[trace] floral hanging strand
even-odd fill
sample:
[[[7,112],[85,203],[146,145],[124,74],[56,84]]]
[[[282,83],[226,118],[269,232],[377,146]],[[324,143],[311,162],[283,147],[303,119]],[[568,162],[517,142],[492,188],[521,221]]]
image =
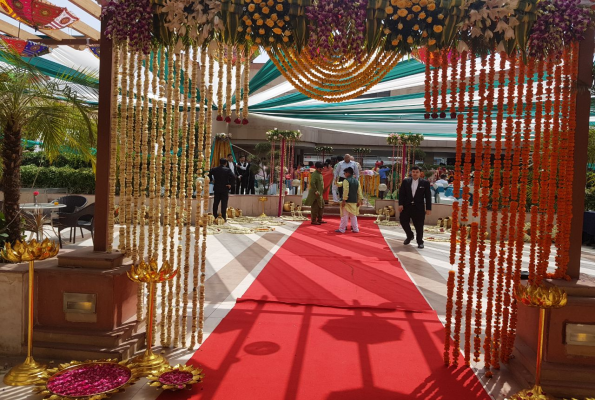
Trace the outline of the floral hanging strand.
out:
[[[110,166],[109,185],[108,208],[107,237],[107,252],[112,253],[114,230],[114,219],[115,207],[114,202],[116,194],[117,164],[117,155],[118,133],[121,133],[121,119],[118,119],[118,89],[121,83],[122,78],[119,73],[120,65],[121,46],[115,45],[113,53],[112,66],[115,76],[112,82],[112,103],[110,149]]]
[[[131,218],[132,228],[132,252],[131,257],[134,264],[140,259],[138,244],[139,246],[139,237],[138,232],[140,216],[141,166],[140,154],[141,150],[142,120],[142,84],[143,80],[142,76],[144,56],[140,53],[136,53],[136,75],[135,79],[136,85],[135,95],[136,99],[134,110],[135,119],[134,126],[133,154],[132,165],[132,189],[133,201]],[[142,307],[143,301],[143,285],[139,285],[139,295],[140,307]],[[142,308],[140,308],[140,321],[145,317]]]
[[[240,117],[241,93],[241,87],[242,89],[241,83],[242,67],[240,47],[238,45],[235,63],[235,111],[236,117],[233,123],[240,124],[242,121]],[[248,56],[248,54],[245,55]]]
[[[121,82],[122,98],[120,107],[121,113],[119,124],[119,163],[118,168],[120,193],[119,194],[118,216],[119,230],[119,243],[118,248],[120,252],[125,253],[126,249],[125,243],[126,233],[125,213],[126,209],[125,205],[126,189],[126,161],[127,155],[126,151],[127,145],[126,146],[128,123],[128,93],[129,55],[127,41],[122,44],[122,77]]]
[[[217,83],[218,81],[217,94],[217,114],[216,121],[224,121],[223,96],[224,84],[223,80],[224,66],[224,55],[223,46],[220,42],[215,49],[216,57],[218,61],[218,76]],[[209,55],[209,59],[213,57],[213,55]]]
[[[231,117],[232,113],[231,109],[232,103],[232,86],[233,70],[232,68],[233,46],[228,44],[227,48],[226,71],[226,86],[225,84],[226,92],[226,96],[225,100],[226,112],[225,122],[229,124],[232,120]]]
[[[243,94],[242,122],[243,126],[244,125],[248,124],[248,114],[249,110],[248,108],[249,92],[250,70],[250,59],[248,49],[246,52],[243,77],[244,81]]]

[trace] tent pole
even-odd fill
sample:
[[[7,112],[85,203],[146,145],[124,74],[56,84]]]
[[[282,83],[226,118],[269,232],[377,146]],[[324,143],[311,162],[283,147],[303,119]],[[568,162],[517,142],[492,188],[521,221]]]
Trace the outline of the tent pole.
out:
[[[285,151],[286,143],[285,138],[282,138],[281,143],[280,177],[279,180],[279,198],[278,213],[278,217],[281,217],[283,208],[283,194],[284,172],[284,165]]]
[[[115,105],[112,104],[112,80],[114,79],[113,66],[113,53],[112,40],[105,37],[104,32],[107,27],[107,22],[112,17],[108,15],[103,18],[101,22],[101,37],[100,41],[101,51],[99,78],[100,85],[99,90],[98,124],[97,145],[95,204],[96,202],[94,221],[94,251],[103,252],[107,251],[108,235],[109,190],[111,147],[111,125],[112,109]]]

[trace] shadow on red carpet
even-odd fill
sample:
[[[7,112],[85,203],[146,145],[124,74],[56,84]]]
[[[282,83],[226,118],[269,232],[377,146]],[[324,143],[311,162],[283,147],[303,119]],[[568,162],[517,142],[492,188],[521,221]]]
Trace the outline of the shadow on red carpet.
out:
[[[303,225],[284,243],[242,298],[218,326],[188,363],[205,369],[205,381],[190,391],[162,394],[161,399],[270,400],[347,400],[422,399],[431,400],[490,399],[470,367],[446,368],[442,359],[444,331],[443,326],[395,258],[372,221],[362,221],[362,234],[346,234],[339,237],[328,232],[334,223],[321,226]]]

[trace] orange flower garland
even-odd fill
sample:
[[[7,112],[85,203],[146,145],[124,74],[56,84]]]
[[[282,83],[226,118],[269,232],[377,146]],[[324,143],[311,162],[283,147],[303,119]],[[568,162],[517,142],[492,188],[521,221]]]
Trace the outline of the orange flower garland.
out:
[[[452,314],[453,304],[454,290],[455,274],[456,274],[454,270],[450,270],[447,282],[446,316],[445,331],[445,345],[443,357],[445,365],[448,366],[450,363],[450,354],[451,334]]]
[[[458,75],[457,77],[458,71],[458,60],[454,60],[456,61],[452,62],[451,69],[450,93],[451,97],[450,115],[451,119],[456,118],[456,109],[457,89]]]
[[[429,119],[431,115],[431,103],[432,99],[431,84],[431,67],[429,57],[425,64],[425,81],[424,79],[425,91],[424,105],[425,111],[425,119]]]
[[[432,119],[438,118],[438,107],[439,89],[438,85],[439,81],[440,63],[440,53],[436,53],[431,55],[427,62],[431,62],[433,67],[432,74],[432,110],[431,115]]]
[[[442,81],[441,95],[441,99],[440,118],[446,118],[446,114],[445,112],[448,106],[447,101],[448,76],[448,57],[449,49],[443,49],[441,53],[441,67],[442,71],[441,75]]]
[[[469,253],[469,272],[467,282],[467,297],[465,317],[465,342],[464,346],[465,352],[465,365],[470,365],[471,355],[471,331],[473,318],[474,300],[474,283],[476,268],[475,255],[477,252],[477,242],[478,224],[475,222],[471,223]],[[481,279],[477,279],[477,284],[482,285]],[[475,358],[477,358],[477,354],[475,354]]]

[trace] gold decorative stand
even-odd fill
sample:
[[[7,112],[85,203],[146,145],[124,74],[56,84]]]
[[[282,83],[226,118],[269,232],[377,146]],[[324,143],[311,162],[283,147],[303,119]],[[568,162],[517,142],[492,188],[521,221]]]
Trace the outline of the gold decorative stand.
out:
[[[12,246],[7,242],[1,253],[1,257],[9,261],[16,263],[27,261],[29,262],[28,309],[28,317],[27,358],[23,363],[15,366],[6,374],[3,380],[5,384],[13,386],[22,386],[36,384],[46,371],[46,366],[35,361],[32,356],[32,347],[34,308],[34,260],[42,260],[56,256],[60,248],[55,243],[46,239],[41,243],[34,239],[27,243],[18,241]]]
[[[152,353],[152,337],[154,317],[155,283],[164,283],[174,278],[178,271],[173,269],[166,260],[160,268],[157,267],[157,260],[151,259],[147,264],[144,260],[136,266],[132,266],[130,271],[128,271],[128,276],[132,281],[140,283],[148,283],[149,287],[149,303],[147,311],[146,344],[146,349],[144,353],[129,360],[129,363],[134,364],[139,370],[140,375],[144,377],[157,374],[164,368],[169,366],[167,359],[160,355]]]
[[[262,202],[262,214],[258,217],[260,218],[264,218],[268,216],[265,213],[265,202],[268,201],[268,198],[263,196],[264,197],[259,197],[258,201]]]
[[[555,400],[555,397],[544,393],[540,384],[541,372],[541,367],[543,356],[543,347],[545,331],[545,318],[546,310],[554,308],[560,308],[566,305],[567,301],[567,295],[565,291],[556,287],[548,287],[541,285],[532,285],[526,286],[519,284],[515,292],[515,296],[516,300],[530,307],[535,307],[539,308],[539,325],[536,364],[535,383],[533,388],[524,390],[510,397],[510,400]]]

